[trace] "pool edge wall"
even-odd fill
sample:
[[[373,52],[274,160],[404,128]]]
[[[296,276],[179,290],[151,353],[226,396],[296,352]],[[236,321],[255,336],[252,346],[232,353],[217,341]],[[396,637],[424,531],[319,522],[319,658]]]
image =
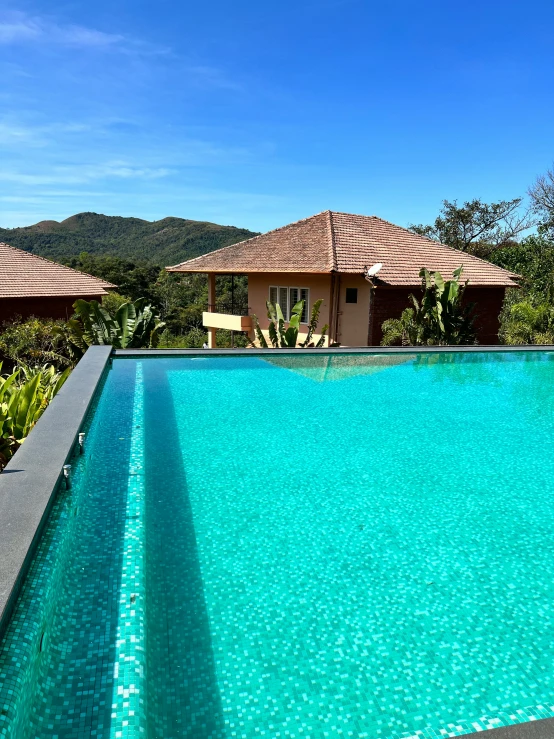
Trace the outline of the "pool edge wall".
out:
[[[315,355],[368,354],[400,354],[451,353],[455,352],[466,353],[478,353],[537,352],[554,351],[554,345],[461,345],[459,346],[384,346],[347,347],[331,348],[327,347],[317,348],[241,348],[187,349],[116,349],[112,352],[114,357],[129,358],[175,356],[245,356],[285,354],[296,355],[302,354]]]
[[[77,438],[109,361],[112,351],[112,346],[94,346],[89,348],[20,448],[12,458],[0,475],[0,638],[2,638],[43,528],[47,519],[63,474],[63,465],[67,463],[74,452]]]

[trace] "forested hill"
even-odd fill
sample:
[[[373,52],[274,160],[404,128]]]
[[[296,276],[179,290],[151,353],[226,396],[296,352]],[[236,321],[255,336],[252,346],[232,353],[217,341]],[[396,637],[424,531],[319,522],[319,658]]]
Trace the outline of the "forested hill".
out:
[[[85,251],[93,255],[110,255],[134,261],[143,260],[162,266],[169,266],[251,237],[257,233],[235,227],[171,217],[152,222],[136,218],[116,217],[87,212],[72,216],[61,222],[53,221],[43,221],[32,226],[10,229],[0,229],[0,241],[56,261],[65,262]]]

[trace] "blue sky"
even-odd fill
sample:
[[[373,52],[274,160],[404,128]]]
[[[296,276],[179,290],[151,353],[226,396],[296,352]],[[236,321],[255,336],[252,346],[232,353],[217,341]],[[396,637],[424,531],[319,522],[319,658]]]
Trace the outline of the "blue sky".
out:
[[[11,227],[88,211],[153,219],[171,215],[264,230],[328,209],[379,215],[402,225],[433,220],[444,198],[493,200],[523,195],[536,176],[551,166],[554,158],[554,4],[549,0],[384,1],[352,0],[206,0],[199,2],[120,0],[7,2],[0,4],[0,224]]]

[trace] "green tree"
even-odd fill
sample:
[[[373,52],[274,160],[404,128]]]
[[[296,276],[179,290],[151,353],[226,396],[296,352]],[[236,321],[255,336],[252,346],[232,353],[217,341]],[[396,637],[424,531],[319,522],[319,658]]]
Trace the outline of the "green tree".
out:
[[[521,233],[534,225],[535,220],[529,212],[521,209],[522,197],[511,200],[487,204],[478,199],[464,202],[460,207],[456,201],[444,200],[440,214],[432,225],[412,224],[408,228],[414,232],[445,244],[464,252],[468,252],[485,258],[496,250],[516,241]]]
[[[106,295],[102,297],[101,306],[113,317],[114,317],[121,305],[128,302],[131,302],[129,297],[120,294],[116,292],[111,291]]]
[[[68,266],[100,278],[116,285],[119,293],[128,296],[133,300],[145,298],[150,302],[155,302],[156,298],[153,288],[160,273],[160,267],[144,261],[133,261],[110,255],[93,255],[83,251],[77,258],[72,258],[66,261]]]
[[[539,221],[539,231],[542,235],[547,236],[554,241],[554,168],[550,168],[545,175],[539,176],[529,191],[533,209]]]
[[[516,290],[521,301],[522,295],[529,296],[536,300],[543,300],[550,303],[554,302],[554,242],[543,233],[527,236],[518,244],[511,244],[494,252],[491,256],[491,261],[499,266],[522,276],[520,283],[522,289]]]

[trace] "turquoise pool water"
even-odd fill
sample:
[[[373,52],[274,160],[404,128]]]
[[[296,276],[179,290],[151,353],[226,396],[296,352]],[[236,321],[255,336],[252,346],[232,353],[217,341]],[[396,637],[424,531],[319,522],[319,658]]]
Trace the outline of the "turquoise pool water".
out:
[[[0,736],[12,739],[213,738],[442,737],[554,715],[554,352],[322,356],[115,359],[88,425],[85,455],[75,460],[73,489],[60,492],[0,650]]]

